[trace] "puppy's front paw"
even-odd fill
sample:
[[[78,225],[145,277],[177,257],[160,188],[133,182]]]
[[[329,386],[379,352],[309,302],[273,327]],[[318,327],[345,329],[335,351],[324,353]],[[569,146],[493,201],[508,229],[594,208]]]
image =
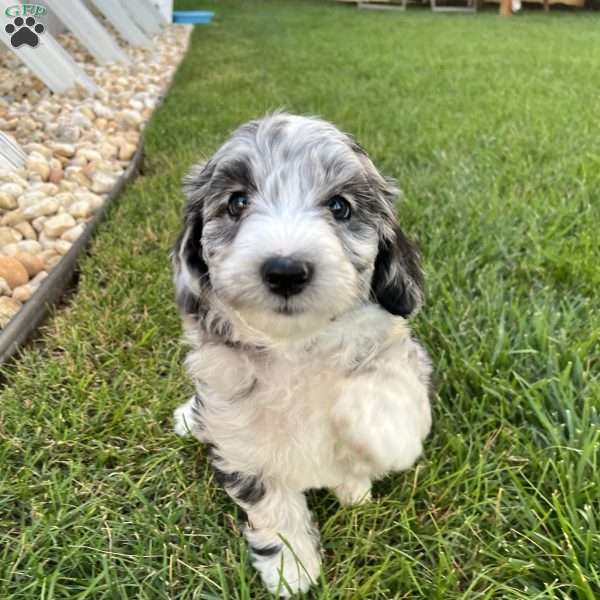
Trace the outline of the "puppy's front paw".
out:
[[[398,471],[410,469],[422,452],[422,431],[430,421],[429,411],[421,410],[419,401],[413,401],[409,395],[411,387],[395,389],[382,385],[378,382],[364,378],[354,382],[336,404],[333,413],[333,423],[338,436],[345,443],[341,446],[356,466],[362,464],[369,474],[381,474],[391,471]]]
[[[260,574],[263,582],[270,592],[284,598],[288,598],[293,594],[306,592],[317,580],[320,570],[320,558],[317,550],[312,549],[309,554],[305,554],[301,557],[295,554],[289,547],[285,546],[273,556],[267,557],[254,555],[253,564]]]
[[[263,582],[270,592],[288,598],[293,594],[306,592],[317,580],[320,572],[321,559],[319,551],[318,534],[314,531],[297,535],[295,539],[286,539],[276,538],[277,542],[273,543],[271,534],[265,537],[265,530],[246,529],[246,535],[250,544],[253,565],[259,573]]]
[[[364,504],[371,500],[371,481],[368,479],[353,479],[344,482],[333,489],[340,503],[345,506]]]
[[[196,419],[196,396],[194,396],[189,400],[181,405],[175,410],[173,415],[174,421],[174,432],[178,435],[184,437],[192,434],[193,430],[192,429]]]

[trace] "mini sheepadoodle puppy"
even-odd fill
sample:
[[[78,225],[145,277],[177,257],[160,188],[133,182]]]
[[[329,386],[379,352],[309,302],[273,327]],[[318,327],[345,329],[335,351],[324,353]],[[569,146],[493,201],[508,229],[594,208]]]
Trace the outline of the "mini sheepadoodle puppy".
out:
[[[255,566],[269,590],[284,596],[307,589],[318,578],[320,569],[319,536],[303,493],[310,488],[330,488],[345,505],[369,500],[372,480],[412,467],[432,424],[428,391],[431,368],[427,353],[411,336],[406,319],[416,311],[422,301],[422,278],[417,251],[398,226],[395,208],[396,186],[380,174],[364,151],[347,135],[321,119],[276,113],[240,126],[207,163],[195,167],[184,183],[188,198],[183,227],[173,253],[177,302],[182,312],[186,341],[192,348],[185,362],[197,393],[175,411],[176,433],[191,434],[209,446],[216,479],[247,515],[245,533]]]

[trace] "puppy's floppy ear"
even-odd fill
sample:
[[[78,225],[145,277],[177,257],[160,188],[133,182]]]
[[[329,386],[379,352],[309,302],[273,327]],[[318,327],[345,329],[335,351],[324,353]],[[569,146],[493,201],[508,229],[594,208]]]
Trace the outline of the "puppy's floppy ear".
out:
[[[184,223],[183,228],[175,244],[172,254],[177,303],[183,313],[188,315],[197,316],[203,311],[203,297],[210,288],[210,281],[207,264],[204,259],[202,245],[203,213],[204,202],[209,190],[209,186],[214,168],[210,162],[195,166],[184,180],[184,191],[189,199],[184,210]]]
[[[378,250],[371,285],[371,294],[374,300],[390,313],[407,318],[415,313],[422,303],[424,283],[420,263],[420,257],[415,245],[404,235],[397,221],[395,201],[399,192],[393,180],[382,176],[377,170],[361,148],[362,161],[366,166],[367,179],[371,188],[378,197],[383,219]]]
[[[405,236],[399,226],[395,223],[391,237],[380,239],[371,286],[372,295],[381,306],[389,312],[406,318],[414,314],[421,304],[423,295],[423,277],[419,261],[419,256],[414,244]]]

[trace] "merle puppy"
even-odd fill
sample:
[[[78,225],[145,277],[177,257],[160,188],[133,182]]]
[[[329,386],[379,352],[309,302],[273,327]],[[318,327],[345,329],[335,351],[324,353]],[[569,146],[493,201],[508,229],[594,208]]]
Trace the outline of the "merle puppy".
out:
[[[183,317],[186,342],[192,347],[185,363],[198,393],[175,411],[176,431],[209,444],[216,478],[248,517],[245,533],[255,566],[268,589],[284,596],[308,589],[320,572],[319,538],[303,493],[310,488],[330,488],[345,505],[369,500],[372,480],[411,467],[420,454],[431,424],[428,390],[431,367],[426,351],[411,337],[406,319],[416,311],[422,301],[422,278],[417,251],[398,226],[395,209],[396,187],[379,173],[367,155],[351,138],[324,120],[276,113],[240,126],[208,162],[194,168],[184,184],[188,198],[183,227],[173,253],[177,301]]]

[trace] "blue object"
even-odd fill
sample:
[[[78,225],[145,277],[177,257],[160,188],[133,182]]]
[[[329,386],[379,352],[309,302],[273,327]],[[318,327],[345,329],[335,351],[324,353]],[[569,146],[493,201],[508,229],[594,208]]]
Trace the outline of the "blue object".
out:
[[[208,11],[173,11],[173,23],[194,24],[207,24],[211,22],[214,12]]]

